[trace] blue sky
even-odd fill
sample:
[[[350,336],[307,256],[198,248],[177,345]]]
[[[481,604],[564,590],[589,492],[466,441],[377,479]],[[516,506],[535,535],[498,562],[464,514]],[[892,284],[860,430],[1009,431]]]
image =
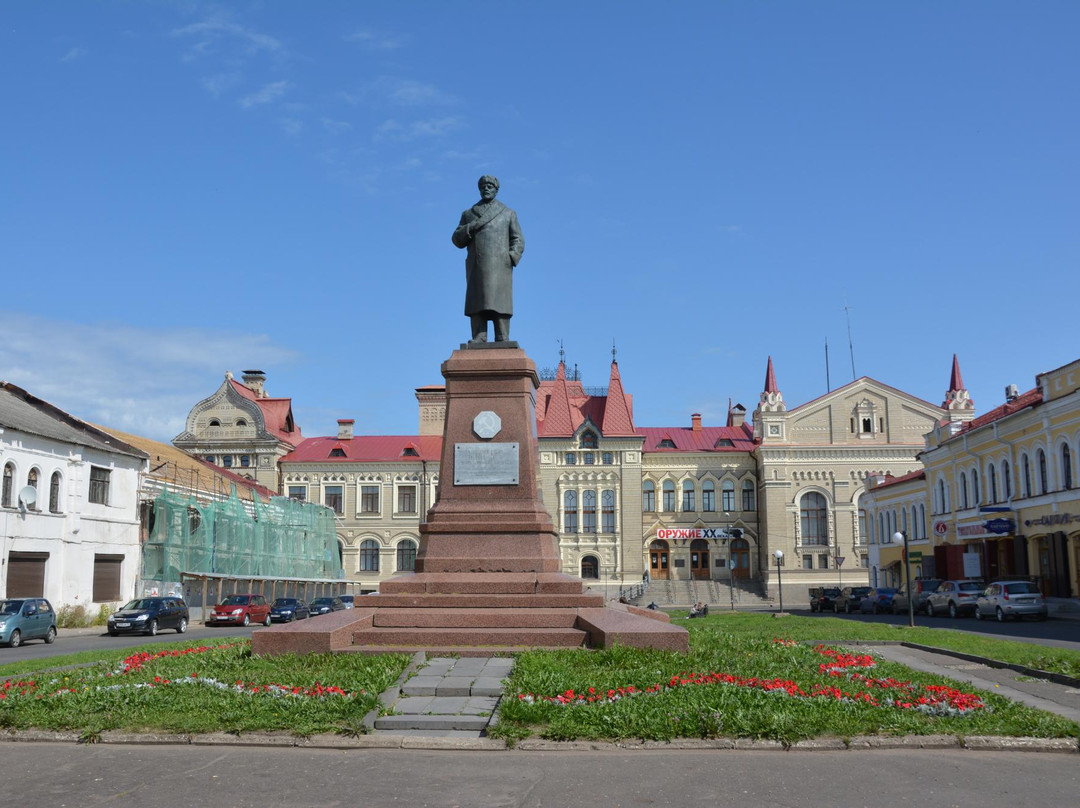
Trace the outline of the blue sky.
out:
[[[698,411],[709,425],[723,421],[729,397],[754,409],[770,354],[789,407],[826,392],[824,344],[829,343],[833,388],[852,380],[844,305],[849,307],[855,370],[938,404],[943,399],[954,351],[980,413],[1002,402],[1006,383],[1030,389],[1036,374],[1077,358],[1080,227],[1079,3],[1071,2],[473,2],[10,2],[0,4],[0,249],[0,376],[84,418],[167,441],[181,431],[188,408],[217,388],[226,369],[263,368],[271,395],[290,396],[305,435],[333,434],[337,418],[354,417],[358,434],[415,433],[414,387],[441,382],[438,366],[465,338],[463,255],[449,240],[461,211],[476,201],[479,175],[498,175],[502,200],[517,210],[527,245],[515,278],[514,336],[541,368],[556,365],[560,339],[588,385],[606,385],[613,341],[638,426],[682,426]]]

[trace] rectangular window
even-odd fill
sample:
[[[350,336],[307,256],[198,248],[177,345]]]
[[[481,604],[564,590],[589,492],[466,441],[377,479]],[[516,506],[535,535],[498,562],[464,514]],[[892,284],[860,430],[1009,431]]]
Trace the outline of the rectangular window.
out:
[[[675,493],[673,488],[671,489],[665,489],[663,492],[663,508],[665,512],[674,512],[675,508]]]
[[[602,532],[607,533],[615,533],[615,495],[613,490],[607,490],[602,493]]]
[[[379,486],[375,485],[361,485],[361,513],[368,514],[377,514],[379,511]]]
[[[290,485],[288,488],[288,498],[303,501],[306,501],[307,487],[302,485]]]
[[[576,509],[573,510],[567,509],[564,514],[564,532],[569,533],[577,533],[577,513]]]
[[[744,485],[742,492],[743,505],[742,509],[745,511],[756,511],[755,494],[755,490],[752,483],[748,485]]]
[[[722,491],[722,509],[726,512],[730,512],[735,510],[735,493],[733,488],[724,488]]]
[[[694,490],[690,488],[688,489],[684,489],[683,494],[682,511],[694,511],[695,508],[694,503]]]
[[[110,470],[108,469],[92,466],[90,471],[89,494],[89,501],[92,503],[105,505],[109,505],[109,496]]]
[[[122,555],[115,555],[95,554],[93,574],[93,601],[99,603],[115,601],[120,600]]]
[[[828,557],[825,553],[818,556],[818,565],[819,569],[828,569]]]
[[[416,513],[416,486],[408,485],[410,486],[399,486],[397,494],[398,504],[397,513]]]
[[[337,514],[342,514],[344,509],[344,490],[342,485],[332,485],[324,487],[324,504],[331,509]]]
[[[802,564],[803,568],[808,570],[813,569],[813,555],[809,554],[804,554],[802,557]]]
[[[711,488],[705,488],[702,492],[702,510],[705,512],[715,512],[715,491]]]
[[[596,492],[592,490],[588,490],[583,493],[583,532],[588,533],[597,533],[597,511]]]

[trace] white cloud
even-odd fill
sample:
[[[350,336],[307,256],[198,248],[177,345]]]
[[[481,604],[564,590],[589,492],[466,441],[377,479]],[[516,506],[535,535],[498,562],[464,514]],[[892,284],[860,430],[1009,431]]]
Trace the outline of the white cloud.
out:
[[[84,47],[76,46],[69,49],[67,53],[59,60],[62,62],[69,62],[80,58],[88,52]]]
[[[325,130],[331,134],[336,135],[345,133],[352,128],[352,124],[347,122],[324,117],[321,122]]]
[[[455,116],[446,117],[414,121],[406,125],[394,119],[389,119],[383,122],[376,130],[374,136],[376,140],[393,140],[408,141],[423,138],[441,137],[464,126],[461,119]]]
[[[239,103],[242,108],[246,109],[270,103],[279,98],[288,90],[291,85],[288,81],[283,80],[264,85],[261,89],[241,99]]]
[[[367,101],[372,101],[392,104],[398,106],[445,106],[458,104],[457,97],[440,89],[436,85],[411,79],[389,76],[381,76],[365,83],[354,92],[341,91],[338,96],[351,105],[358,105]]]
[[[251,54],[262,52],[278,53],[283,49],[280,40],[238,24],[215,18],[176,29],[171,33],[175,36],[193,39],[193,45],[185,58],[189,60],[203,56],[212,52],[216,44],[222,41],[231,41],[240,43],[245,52]]]
[[[237,73],[221,73],[211,76],[207,76],[202,79],[202,83],[204,87],[214,98],[218,98],[224,92],[231,89],[239,84],[242,80],[241,74]]]
[[[287,136],[294,136],[299,135],[302,130],[304,125],[303,122],[295,118],[287,117],[279,120],[279,123]]]
[[[347,42],[359,44],[371,50],[394,50],[400,47],[408,41],[408,36],[400,34],[389,34],[365,29],[361,29],[351,34],[346,35],[342,38]]]
[[[0,341],[0,377],[84,420],[166,442],[182,432],[189,408],[218,388],[227,369],[235,371],[248,367],[267,368],[296,361],[296,353],[275,344],[267,335],[191,329],[154,329],[112,324],[79,324],[26,315],[0,312],[4,332],[13,337]]]

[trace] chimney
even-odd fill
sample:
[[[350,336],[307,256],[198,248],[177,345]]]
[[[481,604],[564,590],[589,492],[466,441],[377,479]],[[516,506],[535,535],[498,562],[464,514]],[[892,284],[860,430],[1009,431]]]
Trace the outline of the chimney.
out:
[[[691,417],[692,419],[692,432],[698,433],[702,431],[702,418],[700,413],[693,413]]]
[[[244,385],[253,392],[255,393],[257,398],[266,398],[267,396],[264,387],[266,379],[266,374],[261,370],[251,369],[242,371],[242,380]]]
[[[1019,396],[1018,386],[1014,384],[1006,385],[1005,392],[1005,399],[1007,403],[1014,402]]]
[[[351,440],[354,435],[354,419],[338,419],[338,440]]]

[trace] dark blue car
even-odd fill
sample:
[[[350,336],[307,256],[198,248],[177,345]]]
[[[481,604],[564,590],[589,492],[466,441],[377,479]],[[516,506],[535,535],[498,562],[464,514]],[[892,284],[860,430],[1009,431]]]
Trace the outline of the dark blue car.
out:
[[[868,594],[861,599],[859,606],[860,613],[871,613],[876,614],[880,612],[890,612],[892,609],[892,601],[897,592],[896,588],[882,587],[870,589]]]
[[[294,620],[305,619],[310,616],[309,610],[302,600],[295,598],[278,598],[272,603],[270,614],[270,620],[273,622],[290,622]]]

